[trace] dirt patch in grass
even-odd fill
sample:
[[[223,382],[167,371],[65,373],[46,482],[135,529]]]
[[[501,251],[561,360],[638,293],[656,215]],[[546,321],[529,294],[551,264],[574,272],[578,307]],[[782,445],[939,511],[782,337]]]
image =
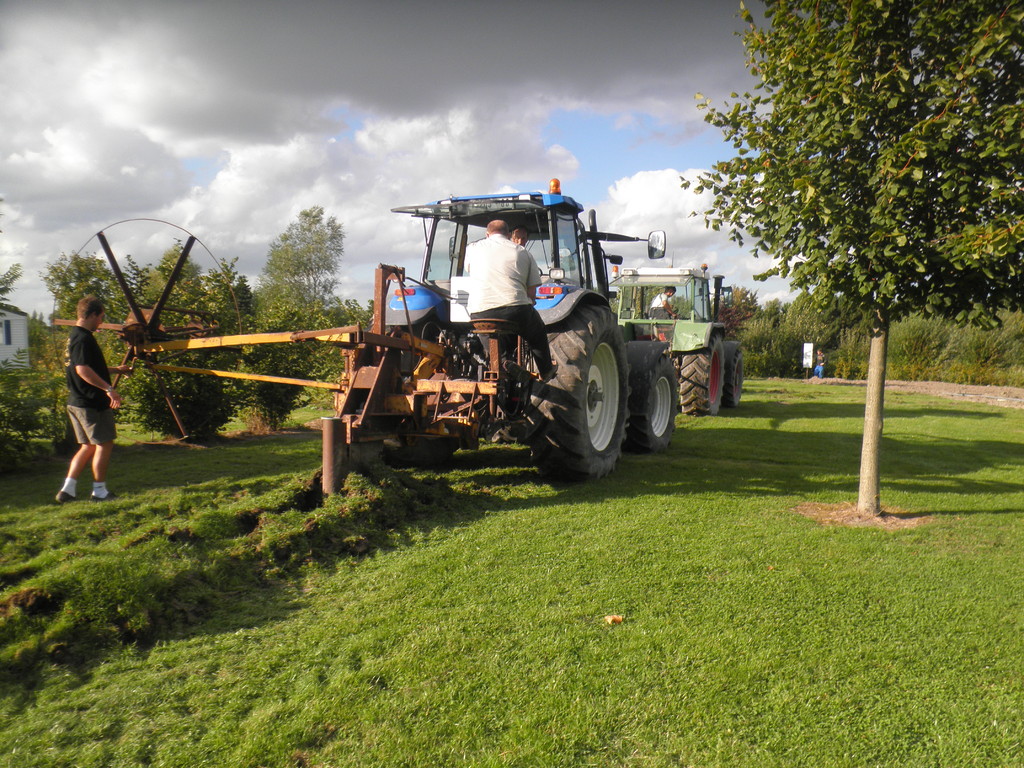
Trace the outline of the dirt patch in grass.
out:
[[[990,404],[1010,408],[1024,408],[1024,388],[1013,387],[958,384],[943,382],[886,380],[886,391],[930,395],[965,401]],[[830,378],[820,379],[811,378],[806,381],[811,384],[833,384],[865,386],[865,381]]]
[[[860,511],[855,503],[828,504],[816,503],[803,503],[793,509],[796,513],[814,520],[823,525],[854,527],[873,527],[891,530],[915,527],[933,521],[930,515],[908,513],[897,509],[886,509],[879,515],[868,514]]]

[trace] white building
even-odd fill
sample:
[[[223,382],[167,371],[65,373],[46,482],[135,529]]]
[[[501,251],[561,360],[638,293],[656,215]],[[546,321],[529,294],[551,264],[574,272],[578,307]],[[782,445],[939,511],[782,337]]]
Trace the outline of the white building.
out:
[[[28,315],[17,310],[0,308],[0,362],[13,362],[16,355],[20,352],[25,351],[18,364],[28,367],[28,349],[29,345],[28,326]]]

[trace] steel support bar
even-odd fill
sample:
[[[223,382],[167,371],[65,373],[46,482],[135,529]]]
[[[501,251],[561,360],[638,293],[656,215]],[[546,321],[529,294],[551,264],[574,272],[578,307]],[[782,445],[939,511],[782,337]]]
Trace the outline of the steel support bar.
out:
[[[97,233],[97,237],[106,255],[109,264],[117,282],[121,288],[132,314],[137,322],[142,323],[146,322],[144,316],[135,299],[134,295],[123,274],[109,245],[104,233],[102,231]]]
[[[211,349],[270,343],[286,343],[292,341],[290,332],[276,332],[278,333],[249,334],[174,340],[147,343],[140,346],[140,351],[149,352],[158,352],[201,349]]]
[[[163,292],[152,309],[147,325],[147,329],[151,334],[159,328],[159,318],[166,303],[180,275],[184,265],[196,240],[195,236],[190,236],[182,250],[166,282]],[[142,321],[142,317],[137,318]]]
[[[329,337],[336,336],[343,336],[347,340],[349,337],[356,336],[360,333],[361,329],[360,325],[352,325],[343,327],[328,329],[309,331],[302,331],[291,333],[292,337],[296,340],[319,339],[323,340]]]
[[[472,395],[476,394],[483,395],[497,395],[498,391],[497,382],[485,381],[480,382],[468,380],[421,380],[416,382],[415,391],[419,393],[455,393]]]
[[[373,315],[371,327],[373,333],[383,335],[385,331],[385,318],[387,303],[387,292],[389,283],[395,281],[401,284],[406,276],[404,268],[381,264],[377,267],[375,283]]]
[[[347,439],[347,425],[343,419],[335,417],[325,417],[321,419],[322,431],[322,490],[325,495],[331,495],[339,492],[348,472],[362,469],[381,457],[383,449],[382,440],[349,443]]]
[[[177,366],[162,364],[151,364],[146,367],[157,370],[208,375],[224,378],[228,378],[285,384],[339,391],[341,386],[336,383],[322,382],[310,380],[237,372]]]
[[[140,345],[140,351],[155,352],[219,348],[276,343],[292,343],[311,340],[315,340],[344,345],[354,345],[366,344],[405,350],[410,348],[409,341],[404,338],[363,333],[358,325],[343,328],[327,329],[315,331],[259,333],[197,338],[155,342]]]
[[[322,490],[325,496],[335,494],[340,490],[343,476],[342,461],[345,449],[345,424],[340,418],[321,418],[322,434]]]
[[[106,323],[102,323],[96,328],[103,330],[108,330],[121,331],[125,328],[125,324]],[[75,321],[63,319],[53,319],[52,324],[58,326],[74,326],[77,324],[77,320]]]

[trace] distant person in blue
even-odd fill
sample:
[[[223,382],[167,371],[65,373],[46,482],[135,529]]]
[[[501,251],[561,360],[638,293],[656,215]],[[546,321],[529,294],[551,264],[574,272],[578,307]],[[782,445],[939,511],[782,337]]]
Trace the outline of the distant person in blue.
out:
[[[817,353],[817,363],[813,370],[813,376],[820,379],[825,377],[824,376],[825,357],[823,351],[819,349]]]

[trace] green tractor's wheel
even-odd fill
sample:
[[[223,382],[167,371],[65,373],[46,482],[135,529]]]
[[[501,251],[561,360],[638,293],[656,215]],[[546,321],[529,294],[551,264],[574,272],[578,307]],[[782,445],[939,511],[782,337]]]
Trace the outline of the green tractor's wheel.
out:
[[[605,306],[578,306],[569,318],[553,328],[548,335],[552,356],[557,368],[556,375],[540,386],[532,397],[527,417],[532,429],[528,438],[534,461],[542,475],[572,480],[595,479],[605,476],[613,470],[621,454],[626,422],[628,391],[628,368],[624,341],[613,316]]]
[[[744,379],[742,350],[738,341],[725,341],[724,346],[724,373],[722,391],[722,406],[731,408],[738,406],[741,399]]]
[[[664,451],[670,444],[675,427],[675,417],[678,406],[678,383],[676,371],[671,359],[663,354],[654,360],[646,370],[637,368],[631,361],[629,409],[630,413],[627,427],[625,448],[633,452],[650,453]]]
[[[680,407],[683,412],[690,415],[717,415],[722,402],[724,371],[724,351],[722,339],[716,335],[712,337],[711,344],[695,353],[682,355],[679,362],[680,382]]]

